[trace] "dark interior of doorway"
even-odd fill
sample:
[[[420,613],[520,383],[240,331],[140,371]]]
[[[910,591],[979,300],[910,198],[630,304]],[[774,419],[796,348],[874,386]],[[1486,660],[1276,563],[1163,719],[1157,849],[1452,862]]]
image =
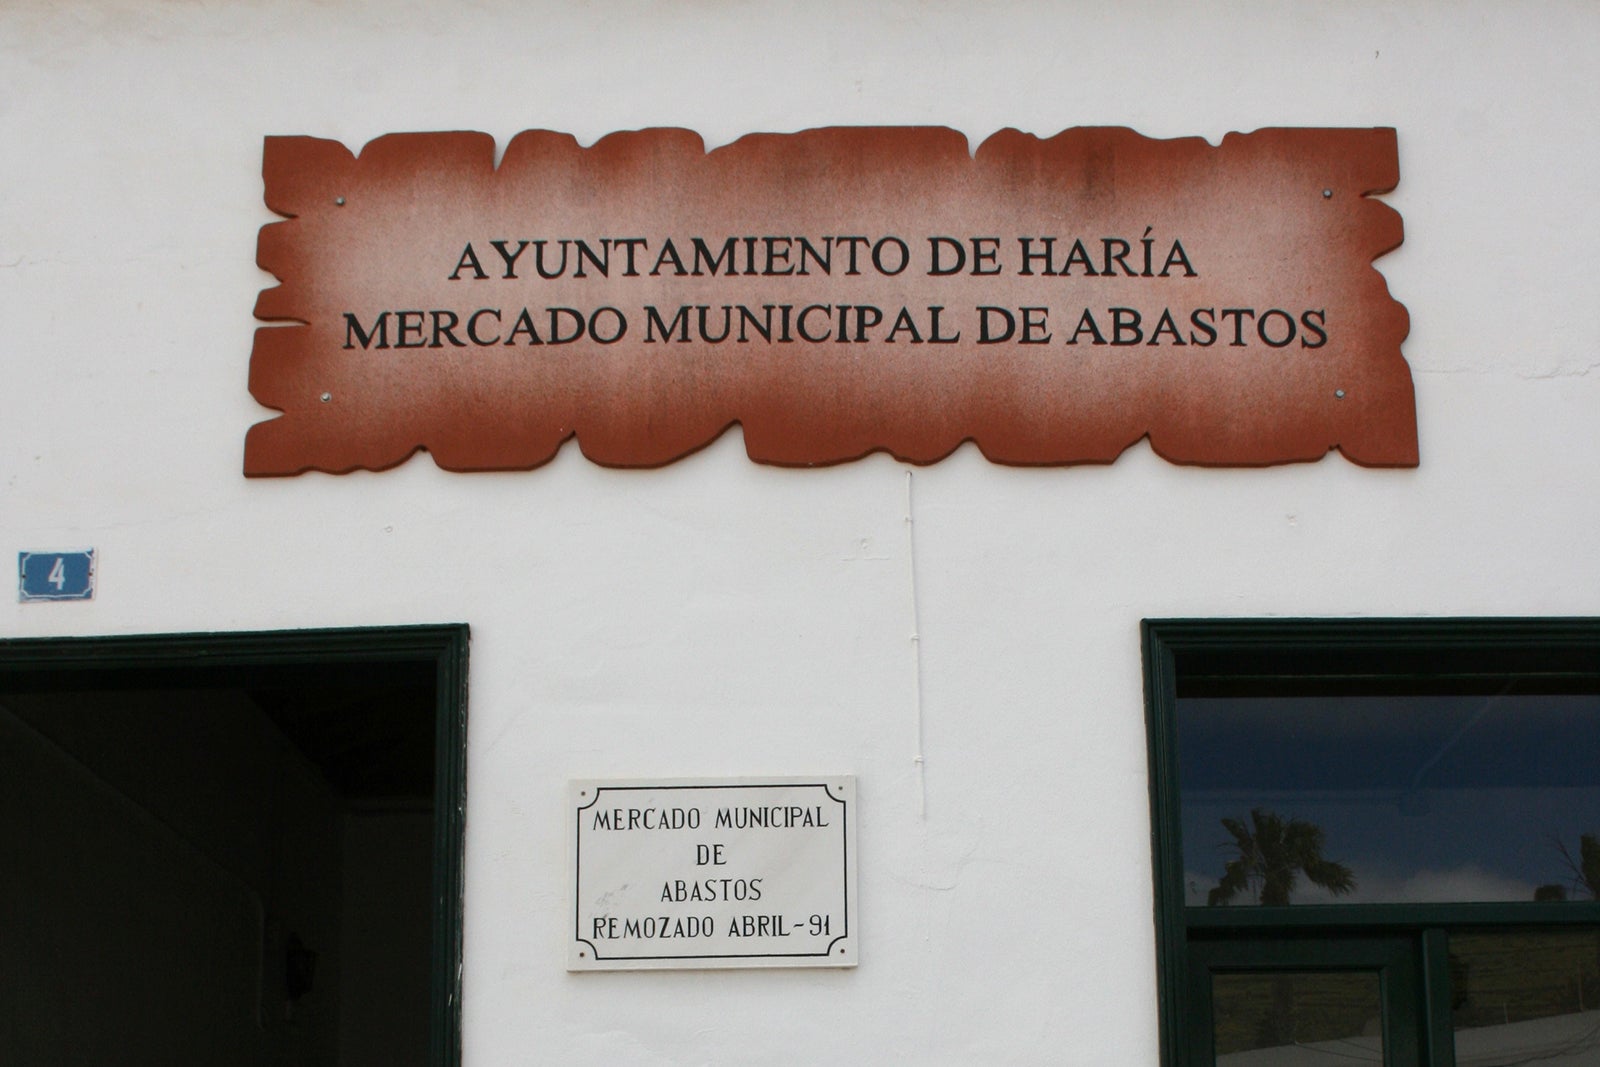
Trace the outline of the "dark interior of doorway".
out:
[[[0,958],[0,983],[11,1010],[0,1011],[0,1062],[67,1065],[142,1062],[213,1064],[441,1065],[459,1062],[460,848],[464,817],[465,626],[0,642]]]

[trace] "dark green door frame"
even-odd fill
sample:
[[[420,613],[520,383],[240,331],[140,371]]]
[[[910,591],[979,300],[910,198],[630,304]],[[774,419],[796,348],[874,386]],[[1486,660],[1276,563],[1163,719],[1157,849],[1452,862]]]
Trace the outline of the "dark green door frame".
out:
[[[109,689],[167,686],[250,686],[350,669],[428,669],[433,673],[435,689],[435,741],[429,1063],[436,1067],[455,1067],[460,1063],[463,861],[466,796],[466,720],[469,631],[465,624],[232,633],[197,633],[102,637],[73,637],[0,640],[0,688],[34,691],[89,687]]]

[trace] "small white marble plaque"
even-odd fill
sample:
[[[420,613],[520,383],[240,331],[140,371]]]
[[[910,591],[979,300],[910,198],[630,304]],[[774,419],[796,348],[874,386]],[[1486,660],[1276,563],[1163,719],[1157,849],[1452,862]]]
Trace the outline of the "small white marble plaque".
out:
[[[849,967],[857,964],[858,920],[856,901],[855,780],[851,775],[759,779],[581,780],[569,784],[571,914],[574,924],[568,955],[568,970],[740,967]]]

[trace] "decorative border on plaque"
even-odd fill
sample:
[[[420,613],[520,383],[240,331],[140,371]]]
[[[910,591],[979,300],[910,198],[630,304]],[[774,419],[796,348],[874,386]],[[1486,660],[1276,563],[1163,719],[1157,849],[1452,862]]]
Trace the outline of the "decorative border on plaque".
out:
[[[482,133],[387,134],[354,154],[341,143],[298,135],[265,139],[265,202],[286,219],[261,228],[256,261],[282,282],[260,293],[249,390],[280,415],[248,430],[244,473],[255,476],[389,468],[422,449],[448,471],[529,469],[549,461],[569,439],[600,465],[647,468],[679,460],[739,424],[751,459],[793,467],[846,462],[880,449],[910,463],[935,463],[968,440],[999,464],[1108,463],[1141,439],[1173,463],[1247,467],[1318,459],[1335,449],[1360,465],[1409,467],[1418,464],[1414,387],[1401,349],[1410,321],[1372,262],[1402,242],[1400,215],[1372,197],[1399,181],[1394,129],[1266,129],[1222,138],[1156,140],[1122,128],[1073,128],[1047,138],[1003,129],[972,150],[954,129],[893,127],[754,134],[708,152],[698,134],[675,128],[612,133],[586,149],[569,135],[534,129],[515,136],[497,164],[494,138]]]
[[[618,781],[584,780],[569,785],[572,937],[568,951],[568,970],[805,966],[850,967],[857,963],[854,779],[851,775],[816,778]]]

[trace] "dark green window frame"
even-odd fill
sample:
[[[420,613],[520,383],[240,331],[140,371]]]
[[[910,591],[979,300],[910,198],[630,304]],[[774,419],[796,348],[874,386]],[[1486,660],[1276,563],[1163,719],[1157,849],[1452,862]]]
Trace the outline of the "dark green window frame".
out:
[[[1415,962],[1417,1032],[1403,1036],[1405,1048],[1417,1047],[1418,1064],[1449,1067],[1454,1063],[1447,941],[1450,933],[1494,929],[1548,929],[1600,925],[1600,901],[1208,907],[1186,906],[1180,820],[1176,705],[1180,694],[1208,688],[1264,695],[1365,682],[1417,692],[1449,692],[1485,679],[1514,677],[1574,691],[1600,692],[1600,618],[1497,619],[1231,620],[1147,620],[1142,624],[1148,739],[1161,1054],[1164,1067],[1198,1067],[1207,1060],[1205,1044],[1194,1040],[1200,1013],[1195,972],[1226,946],[1327,944],[1336,955],[1340,945],[1364,939],[1397,939]]]
[[[431,670],[435,684],[435,744],[429,1045],[427,1062],[434,1067],[456,1067],[461,1061],[461,978],[463,951],[464,836],[466,812],[466,728],[469,628],[461,624],[256,632],[167,634],[102,637],[0,639],[0,679],[18,688],[70,688],[88,683],[105,688],[137,688],[172,684],[222,687],[264,684],[321,670],[421,667]]]

